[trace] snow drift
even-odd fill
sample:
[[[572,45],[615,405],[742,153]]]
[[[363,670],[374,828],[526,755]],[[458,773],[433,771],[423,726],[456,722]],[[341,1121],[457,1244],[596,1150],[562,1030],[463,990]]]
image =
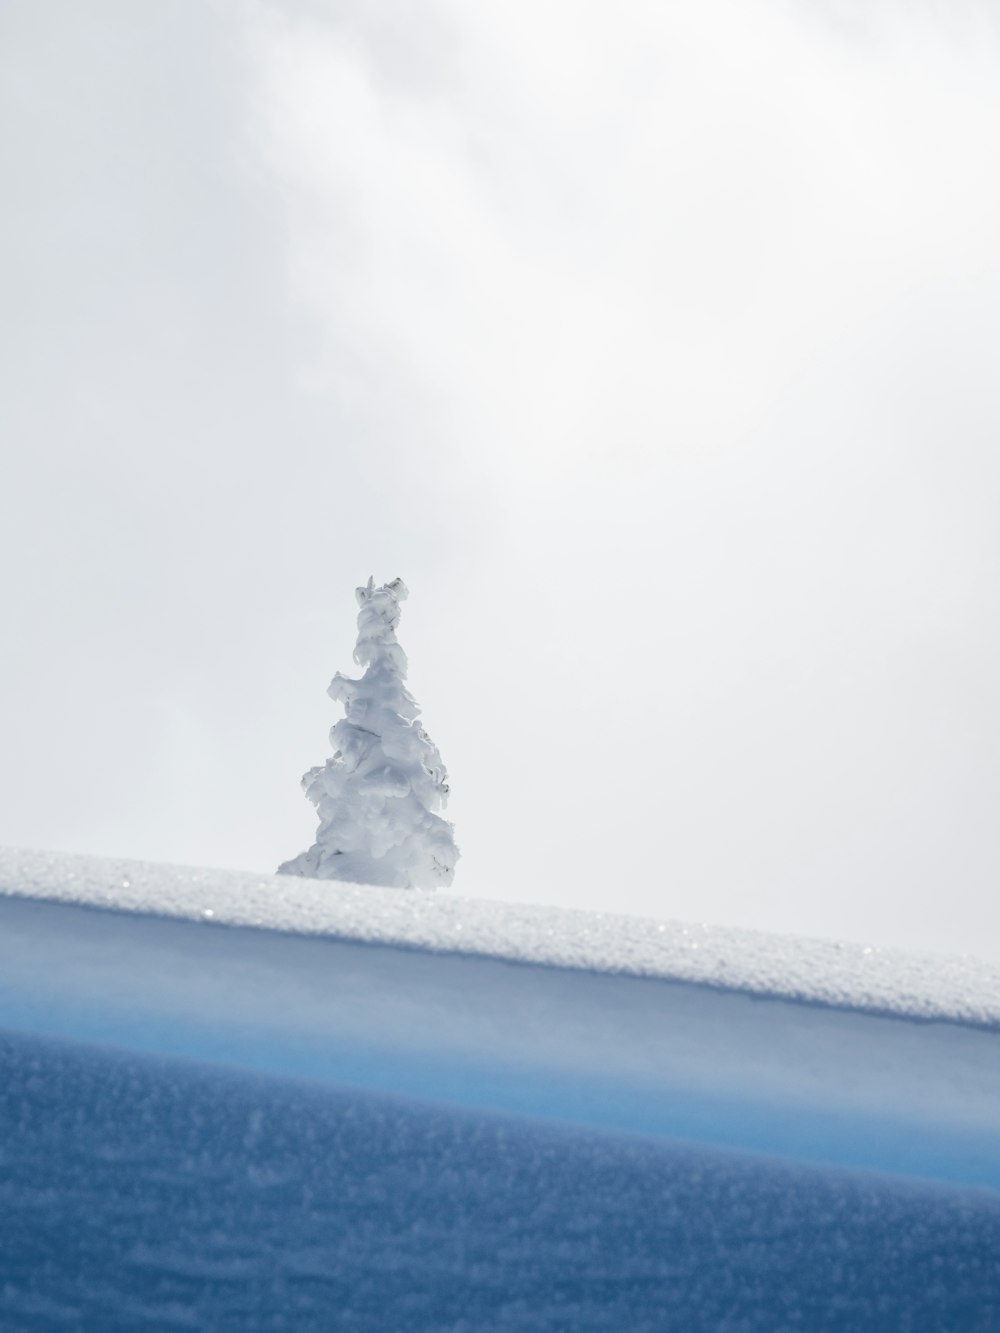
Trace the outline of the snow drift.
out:
[[[852,1330],[996,1328],[1000,1296],[1000,975],[972,959],[920,958],[666,923],[274,877],[23,853],[0,853],[0,1006],[5,1220],[0,1237],[7,1277],[0,1306],[10,1328],[170,1326],[207,1328],[518,1329]]]

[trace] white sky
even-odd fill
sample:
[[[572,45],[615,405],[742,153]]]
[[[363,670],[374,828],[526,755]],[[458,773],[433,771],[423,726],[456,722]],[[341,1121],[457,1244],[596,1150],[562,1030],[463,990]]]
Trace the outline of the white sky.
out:
[[[765,0],[582,4],[578,0],[258,1],[7,0],[0,10],[0,90],[3,477],[0,481],[5,727],[0,756],[0,842],[267,870],[308,845],[316,825],[297,778],[328,754],[328,678],[351,667],[357,582],[403,576],[411,589],[400,632],[425,722],[451,770],[460,891],[1000,956],[1000,388],[1000,26],[988,4]]]

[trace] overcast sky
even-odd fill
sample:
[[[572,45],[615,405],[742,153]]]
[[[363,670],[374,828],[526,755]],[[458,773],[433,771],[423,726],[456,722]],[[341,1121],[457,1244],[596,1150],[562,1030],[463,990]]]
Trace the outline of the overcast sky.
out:
[[[6,0],[0,9],[2,369],[0,842],[269,871],[311,842],[316,822],[297,780],[328,754],[327,730],[341,713],[323,693],[334,670],[352,670],[356,583],[402,576],[412,589],[399,630],[426,725],[451,771],[461,892],[1000,956],[1000,31],[992,4],[789,0],[582,3],[578,0],[232,0]]]

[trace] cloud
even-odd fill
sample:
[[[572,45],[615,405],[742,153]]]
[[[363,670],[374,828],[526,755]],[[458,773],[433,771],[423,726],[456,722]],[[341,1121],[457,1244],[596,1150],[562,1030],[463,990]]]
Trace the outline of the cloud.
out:
[[[300,300],[317,314],[333,352],[312,369],[333,376],[363,349],[387,373],[445,401],[467,449],[487,449],[502,470],[636,450],[641,455],[727,440],[770,408],[792,380],[920,289],[995,275],[993,243],[1000,206],[995,174],[983,171],[997,117],[996,42],[983,52],[932,28],[927,20],[869,22],[865,40],[848,40],[785,4],[717,3],[697,7],[629,6],[613,15],[598,5],[437,5],[424,28],[442,34],[436,63],[418,79],[400,79],[398,59],[383,56],[383,29],[348,8],[329,21],[273,9],[257,45],[262,81],[261,117],[271,162],[288,194],[293,285]]]
[[[106,1],[41,22],[33,5],[7,5],[7,178],[11,186],[7,390],[19,460],[3,495],[6,590],[18,616],[3,687],[23,703],[2,774],[8,840],[267,868],[307,845],[311,817],[294,781],[326,748],[326,677],[349,665],[355,583],[403,575],[413,590],[401,631],[427,724],[451,769],[464,891],[961,948],[996,934],[997,670],[997,400],[991,354],[1000,324],[1000,185],[990,164],[1000,118],[997,27],[986,7],[715,0],[696,5],[527,3],[329,5],[313,0],[153,9]],[[52,757],[70,751],[79,798],[54,832],[48,805]]]
[[[386,11],[262,6],[253,39],[264,153],[285,197],[291,291],[322,332],[302,372],[348,398],[357,369],[403,406],[419,403],[440,437],[421,465],[486,480],[505,524],[503,545],[478,552],[464,572],[484,627],[466,626],[454,707],[435,699],[465,772],[466,876],[498,893],[598,902],[797,928],[924,939],[900,917],[953,891],[958,843],[966,920],[983,919],[997,852],[975,813],[977,792],[996,789],[997,710],[990,682],[1000,644],[994,612],[997,399],[984,352],[1000,323],[1000,184],[987,165],[1000,121],[997,35],[984,10],[755,4],[585,6],[553,2],[393,9],[403,34],[387,41]],[[455,572],[450,594],[472,598]],[[456,669],[441,656],[435,680]]]

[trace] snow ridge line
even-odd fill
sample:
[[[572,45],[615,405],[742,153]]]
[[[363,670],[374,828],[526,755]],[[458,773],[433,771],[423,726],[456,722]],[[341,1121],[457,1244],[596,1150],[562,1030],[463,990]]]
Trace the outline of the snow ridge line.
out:
[[[434,891],[387,889],[295,877],[0,847],[0,907],[4,897],[346,940],[380,946],[487,958],[516,964],[618,974],[748,993],[763,998],[815,1004],[914,1020],[949,1022],[1000,1030],[1000,966],[968,955],[938,956],[724,927],[471,898]]]

